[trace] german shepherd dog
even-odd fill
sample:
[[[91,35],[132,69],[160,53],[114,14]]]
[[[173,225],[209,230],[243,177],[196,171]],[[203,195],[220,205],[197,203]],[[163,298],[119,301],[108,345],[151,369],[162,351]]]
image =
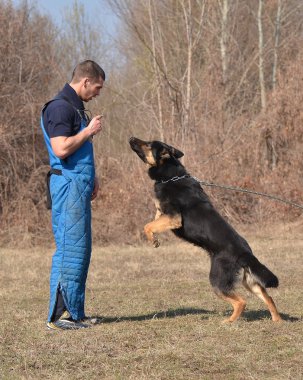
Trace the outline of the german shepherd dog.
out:
[[[239,318],[246,306],[246,302],[235,290],[237,283],[242,282],[243,286],[262,300],[267,306],[274,322],[282,321],[273,300],[267,293],[266,288],[278,288],[278,278],[254,256],[250,247],[244,238],[239,235],[223,218],[214,207],[196,179],[190,176],[179,160],[184,154],[179,150],[160,141],[153,141],[147,142],[131,136],[129,142],[132,149],[148,167],[148,173],[151,179],[155,181],[154,187],[156,198],[156,206],[157,210],[155,220],[145,225],[144,231],[147,238],[156,248],[160,245],[159,240],[154,235],[171,229],[175,235],[206,250],[209,254],[211,262],[210,275],[210,282],[216,295],[230,303],[233,308],[233,314],[224,322],[234,322]]]

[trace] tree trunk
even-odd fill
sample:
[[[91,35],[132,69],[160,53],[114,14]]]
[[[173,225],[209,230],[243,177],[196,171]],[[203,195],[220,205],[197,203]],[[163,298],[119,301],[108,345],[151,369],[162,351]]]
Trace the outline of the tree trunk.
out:
[[[221,12],[221,26],[220,47],[221,54],[222,70],[222,80],[224,87],[225,87],[227,79],[227,19],[228,11],[229,7],[228,0],[223,0],[221,1],[219,0],[219,4]]]
[[[277,11],[275,25],[275,35],[274,54],[274,58],[272,74],[272,89],[274,90],[276,86],[276,77],[278,62],[278,51],[280,35],[281,20],[282,0],[278,0]]]
[[[160,139],[163,141],[164,140],[163,125],[163,116],[161,98],[161,81],[160,74],[156,59],[156,53],[155,36],[153,19],[152,10],[152,6],[153,0],[149,0],[148,5],[149,18],[150,22],[151,37],[153,61],[153,66],[154,72],[156,79],[157,92],[158,114],[158,127],[160,135]]]
[[[261,96],[261,107],[263,112],[266,108],[266,92],[264,76],[264,58],[263,54],[264,48],[263,34],[262,17],[262,13],[264,0],[259,0],[258,16],[257,17],[258,22],[259,42],[259,80]]]
[[[185,141],[187,136],[189,124],[190,109],[191,97],[191,85],[192,63],[192,54],[193,50],[192,33],[192,23],[191,4],[191,0],[187,0],[188,4],[188,10],[182,1],[182,5],[184,16],[186,29],[187,47],[187,59],[186,82],[185,99],[184,104],[182,130],[182,145],[185,146]]]

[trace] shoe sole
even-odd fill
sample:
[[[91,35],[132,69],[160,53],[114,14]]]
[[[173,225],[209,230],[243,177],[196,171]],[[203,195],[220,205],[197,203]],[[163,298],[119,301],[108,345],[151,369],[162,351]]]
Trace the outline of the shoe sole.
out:
[[[82,322],[77,322],[66,320],[58,320],[54,322],[48,322],[47,324],[47,328],[51,330],[78,330],[87,328],[91,327],[89,325],[81,323]]]
[[[100,323],[100,322],[99,318],[96,317],[86,316],[84,318],[79,320],[78,322],[80,322],[86,324],[92,325]],[[66,312],[65,310],[60,318],[60,320],[70,320],[71,318],[71,317],[70,313],[66,310]]]

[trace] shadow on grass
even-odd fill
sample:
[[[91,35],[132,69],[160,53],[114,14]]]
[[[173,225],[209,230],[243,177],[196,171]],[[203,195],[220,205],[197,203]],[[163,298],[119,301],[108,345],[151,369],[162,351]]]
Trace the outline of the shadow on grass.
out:
[[[267,319],[271,319],[270,313],[266,310],[260,310],[252,311],[254,310],[250,311],[246,311],[244,312],[242,317],[247,321],[251,322],[254,321]],[[283,321],[294,322],[300,321],[301,319],[302,318],[293,317],[288,314],[280,313],[280,315]]]
[[[164,311],[152,313],[144,315],[132,316],[111,317],[97,316],[93,316],[96,320],[95,324],[108,323],[113,323],[127,321],[141,321],[157,319],[174,318],[181,316],[192,315],[199,315],[203,314],[203,319],[207,319],[207,316],[215,314],[215,312],[210,311],[202,309],[188,308],[180,308],[180,309]]]
[[[104,316],[92,316],[93,319],[95,319],[94,324],[109,323],[115,323],[129,321],[143,321],[157,319],[174,318],[182,316],[191,315],[202,315],[201,318],[205,320],[211,315],[219,314],[215,311],[211,311],[203,309],[187,308],[180,308],[180,309],[157,312],[144,315],[130,316],[111,317],[111,316],[106,317]],[[251,322],[260,320],[271,319],[270,313],[266,310],[258,310],[254,311],[247,311],[243,313],[242,318],[247,321]],[[301,318],[293,317],[288,314],[280,313],[280,315],[283,321],[296,322],[302,320]],[[227,317],[230,313],[226,313]]]

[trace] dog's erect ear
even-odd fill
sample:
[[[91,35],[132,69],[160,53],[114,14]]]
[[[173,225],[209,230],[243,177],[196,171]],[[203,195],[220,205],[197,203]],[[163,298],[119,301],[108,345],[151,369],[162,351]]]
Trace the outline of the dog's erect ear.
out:
[[[178,159],[184,156],[184,153],[181,151],[173,147],[166,144],[165,143],[165,147],[167,151],[167,153],[171,156],[172,156],[177,159]]]
[[[167,159],[171,157],[178,159],[182,157],[185,154],[179,150],[167,144],[160,141],[154,141],[151,143],[152,153],[152,154],[156,162],[160,160]]]
[[[171,147],[172,149],[172,155],[176,158],[178,159],[184,156],[184,153],[181,151],[175,148]]]

